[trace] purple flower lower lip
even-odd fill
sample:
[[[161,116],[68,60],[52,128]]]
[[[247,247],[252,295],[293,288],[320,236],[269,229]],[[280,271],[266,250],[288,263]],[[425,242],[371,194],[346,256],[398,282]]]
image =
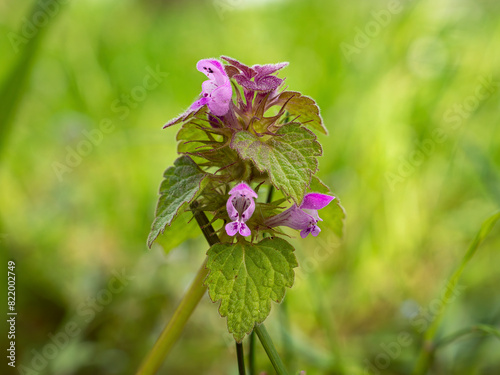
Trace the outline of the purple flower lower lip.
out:
[[[232,87],[229,78],[226,73],[222,64],[218,61],[214,59],[202,59],[197,64],[197,69],[208,76],[209,80],[202,83],[202,97],[191,105],[190,110],[195,111],[206,104],[212,113],[217,116],[223,116],[229,111],[229,107],[232,95]]]
[[[246,224],[246,221],[250,219],[255,209],[255,205],[254,198],[258,197],[256,193],[245,183],[240,183],[232,189],[229,193],[230,196],[226,204],[226,207],[229,217],[232,221],[225,226],[226,232],[229,236],[233,236],[237,233],[243,236],[250,236],[251,231]]]
[[[318,193],[311,193],[305,195],[302,203],[300,207],[295,204],[283,212],[268,219],[265,224],[269,227],[287,226],[293,229],[301,230],[300,234],[303,239],[310,234],[317,236],[321,230],[317,225],[318,221],[322,221],[318,214],[318,210],[328,205],[336,197]]]

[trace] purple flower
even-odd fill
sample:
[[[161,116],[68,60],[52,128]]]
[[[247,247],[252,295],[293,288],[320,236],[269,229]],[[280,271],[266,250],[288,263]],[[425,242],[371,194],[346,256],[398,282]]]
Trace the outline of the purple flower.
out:
[[[255,203],[253,199],[258,197],[256,193],[245,183],[240,183],[229,192],[230,196],[227,202],[226,206],[229,217],[232,221],[225,226],[226,231],[229,236],[233,236],[238,233],[243,236],[248,236],[252,233],[245,223],[252,215],[255,209]]]
[[[299,207],[295,204],[283,212],[267,220],[265,224],[269,227],[286,226],[294,229],[301,230],[300,234],[303,239],[310,234],[317,236],[321,230],[317,225],[318,222],[323,220],[318,216],[318,210],[328,205],[336,197],[318,193],[310,193],[305,195],[302,203]]]
[[[224,69],[224,66],[218,61],[214,59],[204,59],[197,62],[197,70],[207,75],[210,80],[202,82],[202,97],[191,105],[190,110],[195,111],[207,104],[212,114],[218,116],[223,116],[228,112],[232,95],[232,87],[228,76]]]

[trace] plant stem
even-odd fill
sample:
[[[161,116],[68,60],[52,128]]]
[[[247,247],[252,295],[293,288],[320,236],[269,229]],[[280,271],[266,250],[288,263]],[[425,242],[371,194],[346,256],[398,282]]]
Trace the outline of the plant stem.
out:
[[[254,375],[256,374],[255,367],[255,330],[253,330],[250,335],[249,340],[249,371],[250,375]]]
[[[240,343],[236,342],[236,349],[237,353],[238,365],[239,375],[245,375],[245,372],[244,355],[242,343]]]
[[[184,327],[195,308],[205,293],[207,288],[202,284],[209,271],[205,268],[207,259],[205,259],[190,287],[180,303],[166,327],[165,327],[153,348],[143,362],[136,375],[152,375],[156,373],[160,367],[163,361],[179,337]],[[190,206],[194,212],[194,216],[207,241],[211,245],[220,242],[204,212],[196,210],[197,205],[196,202]]]
[[[191,209],[193,210],[194,216],[206,240],[211,247],[215,244],[220,242],[220,241],[209,221],[205,213],[202,211],[197,210],[198,204],[196,201],[191,204]]]
[[[205,260],[198,272],[189,289],[180,303],[171,319],[161,334],[150,353],[143,362],[136,375],[152,375],[156,373],[167,355],[179,337],[190,316],[206,291],[206,286],[203,285],[203,281],[207,275],[208,271],[205,267],[207,261]]]
[[[257,334],[270,360],[278,375],[287,374],[287,371],[273,344],[273,343],[264,325],[262,324],[255,327],[251,334],[251,357],[250,361],[251,367],[251,375],[255,375],[253,369],[254,365],[253,361],[254,361],[253,344],[255,333]],[[281,307],[281,311],[282,313],[280,321],[280,325],[282,332],[286,331],[285,326],[289,327],[289,324],[285,302],[283,300]],[[284,339],[285,353],[285,357],[289,362],[289,356],[292,351],[289,341],[283,335]],[[266,200],[266,203],[271,203],[272,201],[275,186],[271,185],[270,186]]]
[[[290,337],[291,327],[288,311],[288,306],[286,298],[285,298],[280,305],[279,314],[280,329],[284,362],[288,367],[293,368],[292,363],[294,358],[293,351],[293,343]]]
[[[266,201],[266,203],[271,203],[274,190],[274,187],[275,186],[271,185],[269,190],[268,193]]]
[[[259,338],[274,368],[278,375],[289,375],[281,359],[278,354],[270,337],[264,325],[262,324],[254,327],[254,330]]]

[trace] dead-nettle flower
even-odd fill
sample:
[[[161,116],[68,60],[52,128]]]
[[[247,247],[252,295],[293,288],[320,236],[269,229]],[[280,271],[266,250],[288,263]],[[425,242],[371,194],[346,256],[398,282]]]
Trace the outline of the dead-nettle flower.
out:
[[[310,193],[305,195],[302,204],[298,207],[295,203],[285,211],[268,219],[264,224],[269,227],[287,226],[293,229],[301,230],[300,234],[302,238],[306,238],[310,234],[317,236],[321,230],[317,225],[318,221],[322,221],[318,214],[318,210],[327,206],[335,197],[328,195],[317,193]]]
[[[208,80],[203,82],[201,97],[197,100],[183,113],[165,124],[164,128],[197,118],[205,106],[208,107],[208,122],[212,128],[229,128],[235,131],[244,130],[249,130],[259,135],[274,135],[280,126],[287,125],[279,122],[284,114],[286,105],[291,98],[299,94],[285,95],[282,99],[280,90],[283,85],[284,79],[274,76],[278,71],[287,66],[287,62],[272,64],[248,66],[234,59],[223,56],[228,65],[224,65],[216,59],[203,59],[197,62],[197,70],[207,75]],[[281,106],[280,112],[267,118],[264,113],[274,106]],[[236,95],[234,102],[232,99],[233,91]]]
[[[240,183],[232,189],[229,193],[230,196],[227,202],[226,206],[229,217],[232,221],[225,226],[225,230],[229,236],[233,236],[237,233],[243,236],[247,236],[251,235],[251,231],[246,224],[246,222],[252,215],[255,209],[255,205],[254,198],[258,197],[256,193],[245,183]]]
[[[217,116],[223,116],[229,111],[229,107],[232,95],[232,86],[223,66],[220,62],[214,59],[202,59],[197,64],[197,70],[205,74],[210,79],[202,83],[202,97],[191,105],[190,110],[195,111],[204,106],[206,104],[212,113]]]

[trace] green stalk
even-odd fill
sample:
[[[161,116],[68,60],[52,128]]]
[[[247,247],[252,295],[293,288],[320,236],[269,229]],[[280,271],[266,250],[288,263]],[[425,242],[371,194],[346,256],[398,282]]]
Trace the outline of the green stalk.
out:
[[[293,342],[290,336],[291,326],[288,312],[288,308],[287,299],[285,298],[280,305],[279,311],[280,333],[281,333],[282,349],[284,362],[289,368],[293,368],[294,353]]]
[[[277,374],[278,375],[288,375],[288,373],[269,335],[264,325],[263,324],[255,326],[254,330],[259,338],[263,347],[267,354]]]
[[[161,334],[151,351],[145,359],[136,375],[152,375],[156,373],[164,360],[180,336],[183,329],[192,313],[205,293],[207,288],[202,284],[208,273],[206,266],[207,259],[205,259],[190,287],[180,303],[171,319]],[[190,206],[194,212],[194,216],[207,241],[211,245],[220,242],[204,212],[195,210],[197,206],[196,202]]]
[[[179,337],[187,321],[205,293],[207,288],[202,284],[209,271],[205,268],[206,262],[206,258],[190,287],[175,312],[171,319],[161,334],[151,351],[143,362],[136,375],[152,375],[156,373],[164,360]]]
[[[236,346],[237,356],[238,367],[239,375],[245,375],[245,371],[244,356],[243,347],[242,343],[240,343],[236,342]]]
[[[424,335],[424,341],[421,349],[420,354],[413,372],[414,375],[424,375],[430,366],[435,350],[435,336],[442,320],[444,311],[452,298],[461,275],[471,259],[475,254],[477,250],[486,237],[500,218],[500,212],[497,212],[486,220],[483,223],[479,231],[470,245],[460,264],[451,277],[447,288],[442,299],[442,304],[436,315],[434,320]]]
[[[249,371],[250,375],[256,375],[255,364],[255,330],[253,330],[250,335],[249,340],[249,359],[248,357],[249,363]]]

